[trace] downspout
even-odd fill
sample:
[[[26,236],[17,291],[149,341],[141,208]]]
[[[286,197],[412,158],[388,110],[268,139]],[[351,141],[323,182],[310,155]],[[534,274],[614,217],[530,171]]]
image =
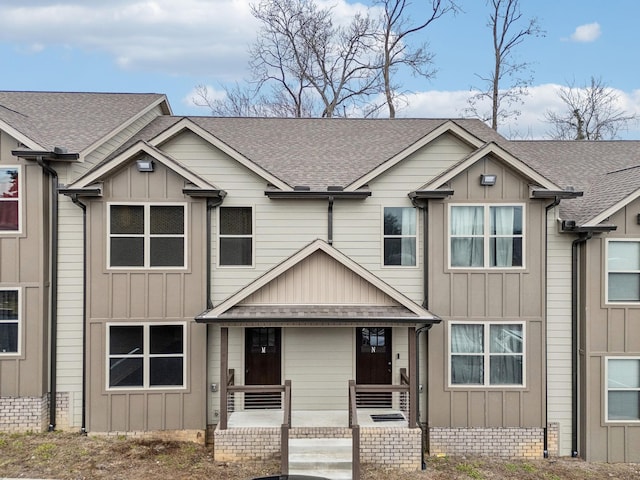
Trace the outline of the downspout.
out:
[[[328,200],[328,244],[331,245],[333,244],[333,211],[334,197],[329,195]]]
[[[81,422],[81,434],[87,435],[86,422],[86,404],[87,380],[86,376],[87,368],[87,320],[86,315],[87,293],[87,254],[86,250],[87,246],[86,209],[86,205],[79,200],[77,194],[69,196],[75,205],[82,209],[83,227],[83,272],[82,317],[83,321],[82,336],[82,389]]]
[[[547,309],[548,301],[547,297],[548,283],[548,215],[549,211],[559,205],[561,200],[560,196],[555,196],[554,201],[545,208],[545,244],[544,267],[544,283],[545,313],[545,324],[544,351],[545,373],[544,377],[545,389],[545,403],[544,416],[543,439],[543,458],[549,458],[548,441],[548,338]]]
[[[425,441],[426,437],[424,428],[420,419],[420,399],[419,399],[421,391],[419,382],[420,374],[420,341],[419,343],[420,334],[424,332],[428,332],[433,325],[434,324],[426,324],[416,330],[416,336],[415,340],[416,344],[416,376],[418,383],[418,400],[416,408],[416,414],[419,427],[421,431],[421,469],[426,471],[425,452]],[[428,395],[427,389],[428,381],[425,381],[425,385],[423,389],[426,395]]]
[[[578,434],[577,430],[578,426],[578,322],[579,318],[578,311],[578,292],[579,288],[578,283],[579,278],[578,271],[579,264],[578,259],[578,253],[579,245],[585,243],[593,237],[593,232],[580,232],[578,238],[572,242],[572,275],[571,284],[572,304],[571,308],[572,316],[572,449],[571,456],[574,458],[578,457]]]
[[[36,160],[38,164],[42,169],[50,178],[52,183],[51,202],[51,210],[52,214],[50,227],[51,231],[50,286],[50,374],[49,422],[48,431],[54,431],[56,423],[56,401],[57,387],[56,383],[57,369],[57,298],[58,272],[58,173],[46,163],[44,161],[42,156],[38,156]]]
[[[422,211],[424,236],[423,234],[423,308],[428,309],[428,244],[428,219],[427,202],[420,202],[412,198],[413,205]],[[426,464],[424,454],[426,447],[425,440],[427,439],[424,428],[420,419],[420,396],[421,390],[418,385],[418,401],[416,411],[417,418],[419,427],[421,431],[421,466],[422,470],[426,470]],[[416,375],[419,386],[420,372],[420,333],[427,332],[428,339],[428,331],[432,326],[432,324],[426,324],[416,330]],[[428,392],[427,390],[428,380],[423,387],[425,394],[425,398],[428,398]]]

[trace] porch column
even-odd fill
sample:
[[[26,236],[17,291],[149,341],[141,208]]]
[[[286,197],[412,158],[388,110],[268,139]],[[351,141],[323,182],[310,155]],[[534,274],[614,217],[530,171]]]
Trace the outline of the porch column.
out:
[[[408,327],[408,334],[409,376],[409,428],[415,428],[418,426],[417,421],[418,391],[417,384],[418,386],[417,370],[416,347],[416,331],[415,327]]]
[[[221,335],[220,342],[220,386],[219,390],[220,398],[220,415],[219,428],[223,430],[227,429],[228,414],[227,397],[228,375],[228,327],[221,327],[220,334]]]

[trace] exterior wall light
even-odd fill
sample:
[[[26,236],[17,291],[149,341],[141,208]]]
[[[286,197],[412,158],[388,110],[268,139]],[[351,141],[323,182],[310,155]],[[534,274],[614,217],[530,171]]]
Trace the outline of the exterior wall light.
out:
[[[148,158],[144,158],[142,159],[138,159],[136,162],[137,168],[139,172],[153,172],[154,170],[154,163],[152,159]]]
[[[497,179],[497,175],[493,174],[481,174],[480,179],[480,184],[483,186],[491,186],[495,185]]]

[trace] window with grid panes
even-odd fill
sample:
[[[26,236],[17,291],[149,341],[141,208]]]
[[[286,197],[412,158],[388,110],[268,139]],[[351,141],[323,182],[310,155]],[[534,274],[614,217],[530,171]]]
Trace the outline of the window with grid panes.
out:
[[[19,328],[20,324],[19,311],[19,289],[4,289],[0,291],[0,355],[5,354],[16,354],[19,350]]]
[[[185,326],[181,324],[129,324],[121,325],[111,324],[108,328],[108,388],[152,388],[185,387]]]
[[[252,207],[220,207],[219,212],[220,227],[219,230],[219,265],[224,266],[251,266],[253,261],[252,255],[253,247],[253,230]]]
[[[163,268],[170,267],[185,267],[185,238],[186,224],[185,205],[143,204],[112,204],[109,208],[109,267],[118,267]]]

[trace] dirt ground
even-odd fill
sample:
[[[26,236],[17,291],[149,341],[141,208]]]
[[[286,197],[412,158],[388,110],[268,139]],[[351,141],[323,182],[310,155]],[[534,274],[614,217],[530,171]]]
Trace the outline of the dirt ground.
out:
[[[66,433],[47,433],[43,434],[0,434],[0,477],[25,477],[78,480],[85,479],[109,479],[146,480],[150,478],[184,480],[214,479],[219,480],[243,480],[278,472],[278,462],[243,463],[214,462],[211,449],[191,443],[170,442],[116,438],[90,437]],[[640,464],[611,464],[589,463],[574,459],[531,460],[527,461],[464,457],[427,458],[427,470],[410,472],[362,466],[362,480],[465,479],[521,479],[525,480],[536,479],[556,480],[573,479],[615,479],[628,480],[640,478]]]

